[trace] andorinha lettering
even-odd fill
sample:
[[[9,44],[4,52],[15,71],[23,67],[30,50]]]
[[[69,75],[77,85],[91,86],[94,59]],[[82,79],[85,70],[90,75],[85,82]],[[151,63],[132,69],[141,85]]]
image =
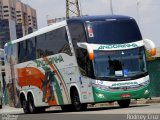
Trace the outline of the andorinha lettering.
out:
[[[121,48],[133,48],[138,47],[138,45],[134,43],[130,43],[126,44],[120,44],[106,45],[102,45],[97,49],[99,50],[108,49]]]
[[[125,82],[123,83],[118,83],[112,84],[112,88],[113,87],[125,86],[128,85],[126,86],[134,85],[138,85],[138,82]]]
[[[48,58],[48,61],[44,60],[34,60],[34,61],[37,65],[37,67],[41,67],[51,64],[64,62],[63,58],[60,54],[59,56],[55,56],[55,57]]]

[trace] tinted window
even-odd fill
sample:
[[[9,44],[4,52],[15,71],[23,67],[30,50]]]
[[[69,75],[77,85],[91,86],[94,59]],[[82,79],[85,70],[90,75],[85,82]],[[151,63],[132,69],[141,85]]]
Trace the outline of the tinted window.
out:
[[[38,59],[39,58],[44,56],[45,54],[45,47],[47,47],[42,45],[45,45],[45,34],[42,35],[40,35],[36,37],[38,42],[37,41],[37,46],[36,51]]]
[[[72,23],[68,25],[71,37],[73,42],[86,42],[86,35],[85,32],[86,34],[84,27],[85,26],[81,23]]]
[[[23,41],[18,43],[18,62],[20,63],[36,59],[36,43],[35,38],[31,38],[25,41]]]
[[[80,68],[80,71],[82,75],[89,76],[91,77],[92,73],[91,69],[92,67],[90,63],[91,62],[88,57],[88,53],[87,50],[83,49],[78,47],[77,44],[79,42],[86,42],[86,37],[84,25],[81,23],[69,23],[68,28],[69,26],[69,30],[71,37],[72,41],[76,56],[78,64]]]
[[[65,27],[61,28],[60,28],[56,30],[52,31],[37,37],[37,55],[38,55],[37,57],[39,58],[45,56],[56,54],[61,53],[59,52],[64,53],[66,53],[70,55],[71,54],[70,47],[69,45],[67,36]]]
[[[18,47],[19,47],[18,52],[18,61],[19,63],[24,62],[26,61],[27,57],[26,55],[27,51],[27,46],[26,41],[21,41],[23,42],[17,43],[19,44]]]
[[[33,38],[31,38],[26,41],[27,43],[27,52],[26,53],[27,61],[36,59],[36,44],[35,37]]]
[[[43,57],[60,53],[65,53],[71,55],[71,52],[70,47],[68,42],[68,38],[65,27],[52,31],[41,35],[40,35],[36,37],[31,38],[25,41],[18,43],[19,47],[18,48],[18,59],[19,63],[28,61],[36,59]]]
[[[128,43],[136,41],[142,40],[142,37],[138,27],[135,21],[133,20],[125,20],[117,21],[119,20],[115,20],[113,21],[103,21],[87,23],[88,35],[89,38],[88,42],[90,43],[101,44],[117,44]]]

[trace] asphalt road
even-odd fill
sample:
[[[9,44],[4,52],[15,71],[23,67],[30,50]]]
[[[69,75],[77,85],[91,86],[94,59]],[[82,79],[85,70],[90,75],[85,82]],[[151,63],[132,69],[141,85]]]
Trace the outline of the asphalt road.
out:
[[[147,104],[145,105],[135,105],[131,106],[128,108],[119,108],[118,106],[110,107],[91,108],[90,107],[87,111],[81,112],[63,112],[60,110],[46,111],[48,112],[37,114],[26,114],[18,113],[13,117],[18,117],[18,120],[160,120],[160,104],[150,104],[152,105]]]

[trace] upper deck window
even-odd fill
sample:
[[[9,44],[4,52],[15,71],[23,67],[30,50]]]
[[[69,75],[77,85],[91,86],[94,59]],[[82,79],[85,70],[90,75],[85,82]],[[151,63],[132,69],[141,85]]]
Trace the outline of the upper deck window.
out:
[[[137,41],[142,40],[142,37],[139,29],[136,23],[133,19],[129,19],[131,20],[123,20],[105,21],[101,21],[89,22],[85,23],[87,24],[88,40],[89,43],[100,44],[117,44],[128,43]]]

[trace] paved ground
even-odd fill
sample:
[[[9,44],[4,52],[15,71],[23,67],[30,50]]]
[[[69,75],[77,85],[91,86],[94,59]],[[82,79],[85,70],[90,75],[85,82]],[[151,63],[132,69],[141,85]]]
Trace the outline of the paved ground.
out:
[[[0,119],[6,117],[11,119],[7,119],[7,120],[13,120],[12,118],[16,118],[14,120],[32,120],[32,119],[37,120],[91,120],[114,120],[118,119],[119,120],[143,120],[160,120],[160,98],[155,98],[151,100],[144,100],[146,99],[139,100],[137,101],[133,100],[131,106],[128,108],[119,108],[119,107],[116,103],[110,104],[103,103],[101,104],[97,104],[94,106],[90,106],[87,111],[83,112],[62,112],[59,107],[52,107],[45,112],[46,113],[36,114],[24,114],[22,109],[9,107],[10,106],[3,106],[3,109],[0,109],[0,114],[2,114],[0,117]],[[140,118],[145,114],[144,119]],[[141,116],[136,116],[139,115]],[[107,104],[107,108],[106,106]],[[4,120],[6,119],[2,119]]]
[[[145,115],[146,119],[141,119],[139,118],[141,120],[160,120],[160,104],[158,103],[154,104],[148,104],[136,105],[132,105],[128,108],[119,108],[119,106],[98,107],[94,108],[90,108],[86,111],[82,112],[63,112],[60,110],[55,109],[49,110],[44,113],[38,114],[23,114],[22,109],[18,109],[14,111],[14,116],[12,111],[12,117],[17,118],[19,119],[17,120],[113,120],[111,119],[125,120],[129,119],[133,120],[133,117],[137,117],[137,119],[134,120],[136,120],[138,119],[138,114],[140,118],[140,116]],[[1,114],[4,115],[4,114],[5,113]],[[157,118],[159,119],[154,119]],[[10,120],[9,118],[8,120]],[[15,113],[16,112],[18,113]]]

